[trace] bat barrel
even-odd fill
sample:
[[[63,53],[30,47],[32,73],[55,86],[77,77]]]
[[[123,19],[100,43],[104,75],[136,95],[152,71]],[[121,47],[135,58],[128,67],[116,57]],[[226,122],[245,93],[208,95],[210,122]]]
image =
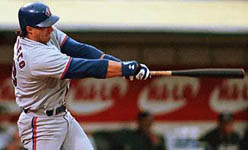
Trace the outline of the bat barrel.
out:
[[[199,77],[205,77],[222,78],[244,78],[245,74],[245,73],[244,69],[240,68],[234,69],[216,68],[212,69],[207,68],[209,69],[199,69],[183,70],[171,71],[171,75],[174,76],[182,76]]]

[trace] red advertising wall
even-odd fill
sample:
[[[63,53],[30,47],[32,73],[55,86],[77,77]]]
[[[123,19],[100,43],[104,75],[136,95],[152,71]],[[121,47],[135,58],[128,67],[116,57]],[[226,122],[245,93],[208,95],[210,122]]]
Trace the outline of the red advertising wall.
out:
[[[90,79],[74,80],[71,81],[71,87],[66,101],[67,103],[67,107],[79,121],[90,122],[108,122],[131,121],[135,120],[137,112],[140,110],[147,110],[151,112],[155,115],[155,119],[159,121],[207,121],[216,120],[218,113],[225,111],[232,112],[235,114],[235,119],[243,121],[248,121],[248,77],[242,80],[238,79],[218,79],[196,78],[174,77],[161,77],[157,78],[153,78],[146,81],[130,81],[118,78],[103,80]],[[15,102],[14,93],[9,73],[1,73],[0,86],[0,103],[8,107],[12,117],[16,117],[20,112]]]

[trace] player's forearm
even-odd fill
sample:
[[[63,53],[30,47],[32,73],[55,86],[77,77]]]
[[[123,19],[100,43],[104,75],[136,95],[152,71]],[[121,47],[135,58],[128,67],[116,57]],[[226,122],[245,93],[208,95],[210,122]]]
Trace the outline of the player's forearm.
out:
[[[106,78],[116,77],[125,76],[132,76],[136,75],[139,66],[137,62],[136,61],[120,62],[113,61],[109,60],[108,62],[108,66]]]
[[[122,75],[122,66],[120,62],[110,61],[108,61],[108,65],[106,78],[117,77],[123,76]]]
[[[134,61],[126,62],[117,62],[109,60],[103,59],[86,59],[76,58],[72,58],[72,59],[67,70],[66,69],[65,75],[61,78],[64,79],[70,79],[85,78],[89,77],[98,78],[103,78],[101,79],[107,78],[125,76],[133,76],[136,74],[136,70],[138,67],[138,63]]]

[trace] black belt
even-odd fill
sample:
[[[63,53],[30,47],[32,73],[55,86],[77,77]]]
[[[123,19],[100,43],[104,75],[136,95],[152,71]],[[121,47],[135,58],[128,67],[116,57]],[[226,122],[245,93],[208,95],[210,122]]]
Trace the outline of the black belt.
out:
[[[45,112],[47,116],[51,116],[56,115],[62,112],[65,112],[66,110],[66,106],[64,105],[60,105],[62,106],[55,108],[57,109],[46,110]],[[24,109],[22,110],[26,113],[31,112],[36,112],[29,109]]]
[[[55,109],[50,110],[46,110],[47,117],[48,116],[52,116],[55,110],[55,115],[56,115],[62,112],[65,112],[66,108],[64,105],[60,105],[62,106],[58,107],[54,110]]]

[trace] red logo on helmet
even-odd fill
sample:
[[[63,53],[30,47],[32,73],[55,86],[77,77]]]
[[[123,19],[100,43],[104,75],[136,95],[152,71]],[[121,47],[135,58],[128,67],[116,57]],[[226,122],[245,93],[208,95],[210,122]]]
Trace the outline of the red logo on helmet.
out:
[[[45,15],[49,17],[51,16],[51,12],[49,8],[46,8],[46,10]]]

